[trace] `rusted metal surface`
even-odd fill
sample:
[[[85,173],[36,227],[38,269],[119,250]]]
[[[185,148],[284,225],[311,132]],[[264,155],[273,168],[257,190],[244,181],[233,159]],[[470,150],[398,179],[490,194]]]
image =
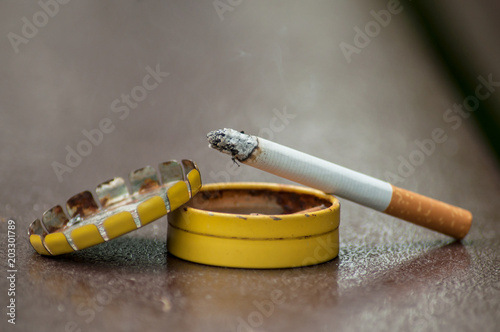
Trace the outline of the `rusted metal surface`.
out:
[[[67,201],[66,205],[68,212],[70,218],[78,217],[82,218],[93,214],[97,212],[98,206],[93,197],[91,192],[87,191],[84,191],[73,196]]]

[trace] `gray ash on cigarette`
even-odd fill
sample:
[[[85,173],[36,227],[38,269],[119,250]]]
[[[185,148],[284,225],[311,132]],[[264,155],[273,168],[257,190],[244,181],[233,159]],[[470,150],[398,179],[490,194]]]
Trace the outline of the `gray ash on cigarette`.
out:
[[[258,141],[256,137],[245,134],[229,128],[225,128],[223,129],[215,130],[207,134],[207,138],[209,142],[209,147],[230,155],[234,158],[240,161],[243,161],[250,157],[251,154],[258,145]]]

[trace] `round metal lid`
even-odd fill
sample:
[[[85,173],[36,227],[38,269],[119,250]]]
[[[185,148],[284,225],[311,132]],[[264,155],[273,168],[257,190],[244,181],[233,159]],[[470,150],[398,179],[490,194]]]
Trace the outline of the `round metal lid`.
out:
[[[80,192],[69,199],[66,204],[67,214],[59,204],[44,212],[42,218],[36,220],[30,225],[28,233],[31,245],[39,254],[53,256],[84,249],[113,239],[148,224],[174,210],[189,201],[201,188],[201,178],[198,168],[192,160],[182,160],[182,162],[170,161],[162,163],[158,167],[161,179],[159,181],[157,172],[153,167],[147,166],[129,173],[130,192],[123,178],[117,177],[98,185],[95,190],[99,204],[95,200],[91,192],[87,191]]]

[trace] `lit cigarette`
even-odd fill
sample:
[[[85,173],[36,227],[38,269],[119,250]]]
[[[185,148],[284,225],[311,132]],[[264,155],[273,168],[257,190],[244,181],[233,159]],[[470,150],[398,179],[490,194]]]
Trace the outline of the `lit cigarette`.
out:
[[[228,128],[210,132],[207,136],[210,147],[230,155],[235,159],[243,163],[301,184],[321,190],[327,193],[334,194],[357,203],[413,223],[442,233],[458,239],[465,237],[470,228],[472,220],[472,214],[468,211],[428,197],[394,186],[389,183],[343,167],[267,140],[262,138],[248,135]]]

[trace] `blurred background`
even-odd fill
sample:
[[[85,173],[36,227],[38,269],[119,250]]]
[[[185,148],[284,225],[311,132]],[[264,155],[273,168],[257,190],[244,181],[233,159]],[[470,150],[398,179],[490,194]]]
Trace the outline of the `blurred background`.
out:
[[[87,187],[136,168],[170,159],[191,158],[198,162],[206,182],[228,181],[227,176],[215,176],[226,168],[227,160],[206,148],[206,132],[223,127],[232,127],[307,151],[318,151],[321,157],[380,177],[387,171],[397,173],[398,155],[406,156],[415,147],[412,141],[429,137],[433,127],[442,126],[450,138],[446,143],[453,153],[466,154],[458,140],[473,132],[490,157],[499,151],[499,93],[493,93],[459,123],[450,117],[448,124],[443,119],[446,111],[473,94],[480,76],[500,82],[500,70],[496,60],[500,52],[495,17],[499,10],[497,1],[482,1],[482,5],[450,2],[401,2],[384,26],[369,25],[376,20],[371,12],[387,11],[388,2],[350,3],[338,1],[316,1],[303,6],[298,3],[248,4],[244,2],[222,3],[125,1],[100,3],[48,2],[46,7],[25,2],[8,2],[1,11],[3,38],[1,66],[2,180],[25,188],[22,201],[4,199],[14,207],[24,201],[42,206],[51,204],[83,187]],[[251,169],[227,171],[231,180],[249,180],[269,176]],[[109,119],[110,128],[101,141],[95,131],[103,119]],[[431,165],[438,157],[431,157],[415,172],[432,174]],[[145,89],[142,84],[149,72],[147,68],[166,76],[144,82],[152,89]],[[94,132],[96,144],[88,145],[83,131]],[[71,150],[81,155],[68,164],[66,158]],[[374,161],[381,165],[375,169],[369,164]],[[416,121],[420,114],[429,121]],[[36,196],[41,189],[43,197]]]
[[[3,226],[10,217],[17,223],[19,271],[19,328],[66,329],[75,321],[82,330],[107,328],[235,331],[252,311],[252,294],[259,300],[278,283],[303,280],[299,271],[283,279],[278,272],[250,272],[200,267],[165,255],[166,218],[127,237],[139,242],[119,241],[59,260],[39,258],[27,243],[27,226],[47,209],[84,190],[93,190],[97,184],[141,167],[173,159],[191,158],[199,165],[204,183],[234,181],[290,182],[245,166],[239,167],[229,159],[207,147],[206,132],[227,127],[258,135],[412,190],[472,210],[476,221],[465,243],[448,247],[451,239],[342,200],[341,253],[338,259],[305,274],[315,282],[287,293],[288,298],[302,298],[276,307],[276,313],[253,329],[257,331],[274,329],[330,331],[333,326],[360,331],[370,326],[383,328],[466,326],[491,330],[499,320],[499,214],[494,206],[500,194],[500,42],[497,1],[274,1],[217,0],[211,1],[4,1],[0,6],[0,184],[0,215]],[[128,289],[87,323],[81,304],[99,295],[99,283],[113,282],[117,277],[126,279]],[[422,253],[430,261],[445,265],[444,270],[419,276],[416,288],[407,283]],[[474,295],[466,280],[477,280],[479,294]],[[415,305],[405,302],[409,295],[415,296]],[[439,281],[457,270],[443,286]],[[448,297],[459,288],[464,296]],[[432,137],[436,128],[441,133],[439,141]],[[384,293],[386,304],[375,308]],[[233,299],[224,297],[224,289],[229,289]],[[49,290],[45,285],[59,279]],[[173,279],[184,278],[180,286]],[[364,295],[373,300],[358,301]]]

